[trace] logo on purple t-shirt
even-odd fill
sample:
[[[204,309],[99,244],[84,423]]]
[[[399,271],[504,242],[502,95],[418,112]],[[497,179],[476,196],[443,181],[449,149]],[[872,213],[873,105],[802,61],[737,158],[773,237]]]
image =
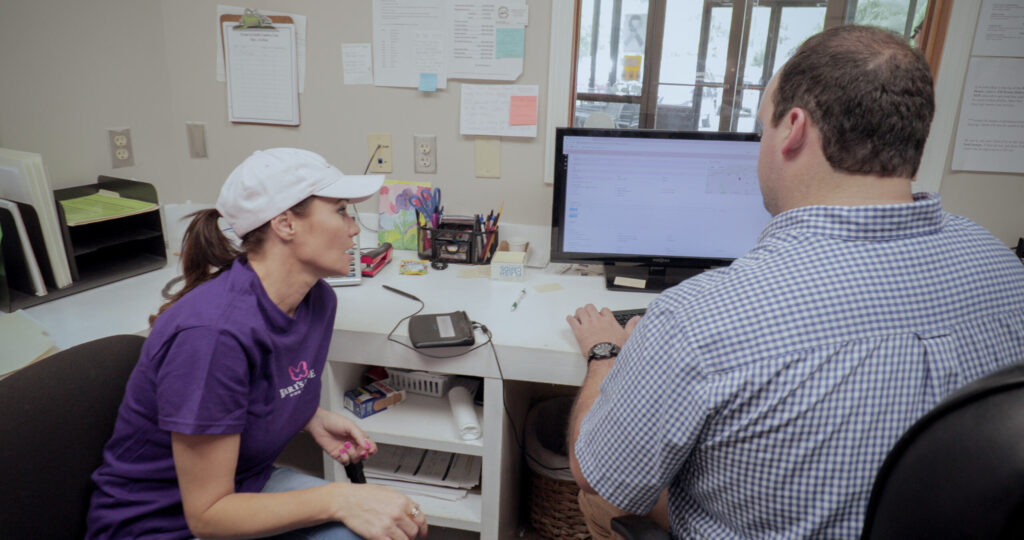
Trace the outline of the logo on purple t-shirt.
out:
[[[287,397],[295,397],[301,394],[303,388],[308,381],[314,379],[316,375],[315,371],[309,369],[306,361],[300,361],[297,365],[288,367],[288,372],[290,377],[294,384],[279,389],[279,397],[283,399]]]

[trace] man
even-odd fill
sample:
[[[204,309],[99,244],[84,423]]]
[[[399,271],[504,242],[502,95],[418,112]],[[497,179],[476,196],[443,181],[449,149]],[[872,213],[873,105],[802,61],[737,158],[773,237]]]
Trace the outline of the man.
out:
[[[590,366],[570,419],[570,465],[581,490],[580,502],[595,537],[604,537],[612,514],[649,514],[679,538],[855,538],[859,535],[873,478],[889,449],[912,423],[954,389],[997,368],[1024,360],[1024,267],[1009,250],[978,225],[943,211],[937,195],[911,192],[934,109],[932,81],[925,59],[898,37],[871,27],[843,26],[809,38],[769,84],[757,116],[763,127],[758,173],[765,206],[773,216],[754,248],[727,268],[703,273],[658,296],[641,319],[620,327],[608,312],[587,304],[567,319]]]

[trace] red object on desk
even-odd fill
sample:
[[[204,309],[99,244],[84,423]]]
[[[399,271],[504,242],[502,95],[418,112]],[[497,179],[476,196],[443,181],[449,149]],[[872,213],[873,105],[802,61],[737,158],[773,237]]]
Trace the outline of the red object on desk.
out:
[[[372,277],[378,273],[391,259],[392,247],[391,243],[386,243],[371,251],[361,255],[362,271],[362,276],[367,277]]]

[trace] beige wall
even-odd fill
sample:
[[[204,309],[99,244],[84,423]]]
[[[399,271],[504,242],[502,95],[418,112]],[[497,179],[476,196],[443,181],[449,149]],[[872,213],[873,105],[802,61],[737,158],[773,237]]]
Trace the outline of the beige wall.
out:
[[[389,178],[430,181],[443,188],[447,213],[474,213],[505,205],[502,222],[544,225],[550,222],[551,187],[543,182],[543,169],[550,1],[531,0],[523,73],[515,83],[540,85],[538,138],[501,138],[502,176],[497,179],[474,178],[473,137],[458,135],[460,81],[450,81],[447,90],[429,94],[410,89],[344,85],[341,70],[341,43],[372,41],[371,0],[294,0],[274,2],[222,3],[308,15],[308,45],[305,91],[300,97],[301,127],[234,125],[227,121],[226,88],[216,80],[216,1],[205,0],[0,0],[0,146],[41,153],[54,189],[93,182],[99,173],[154,182],[163,203],[213,203],[225,176],[254,149],[276,146],[297,146],[316,150],[347,173],[362,173],[367,161],[367,133],[391,132],[395,167]],[[111,170],[106,129],[131,127],[136,166]],[[413,134],[437,135],[437,175],[413,174]],[[188,121],[206,122],[209,159],[189,158],[184,127]],[[374,208],[375,201],[361,205],[363,211]]]
[[[42,153],[54,189],[92,182],[99,173],[154,182],[164,203],[214,201],[223,177],[253,149],[275,146],[304,146],[320,153],[349,173],[361,173],[367,159],[367,133],[392,132],[396,179],[428,180],[445,189],[447,211],[464,214],[505,204],[504,222],[545,225],[550,221],[551,189],[543,180],[551,0],[529,0],[531,15],[527,29],[524,73],[515,83],[540,85],[539,127],[537,139],[501,139],[502,176],[499,180],[474,178],[473,138],[458,135],[460,81],[451,81],[447,90],[428,95],[411,89],[342,85],[340,45],[346,42],[368,42],[372,39],[371,0],[292,0],[274,3],[261,0],[246,6],[305,14],[309,17],[306,89],[300,100],[302,125],[298,128],[238,125],[227,122],[225,86],[215,80],[216,4],[214,0],[0,0],[0,146]],[[1009,245],[1024,233],[1024,176],[952,172],[949,167],[959,101],[978,9],[975,2],[956,2],[938,82],[938,113],[920,176],[922,189],[939,187],[947,208],[981,223]],[[111,170],[105,130],[116,127],[131,127],[136,166]],[[418,132],[438,136],[438,175],[412,173],[412,136]],[[187,121],[206,122],[209,159],[188,158],[184,126]]]

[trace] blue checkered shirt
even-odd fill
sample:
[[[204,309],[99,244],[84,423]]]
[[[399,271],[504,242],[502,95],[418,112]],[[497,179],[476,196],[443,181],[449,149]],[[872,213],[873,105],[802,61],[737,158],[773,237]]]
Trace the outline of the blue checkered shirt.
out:
[[[1011,251],[977,224],[943,211],[937,195],[917,194],[913,203],[852,207],[810,206],[784,212],[770,221],[754,249],[727,268],[704,273],[656,297],[621,352],[584,421],[575,449],[584,477],[608,502],[633,513],[648,513],[665,486],[669,488],[669,516],[676,538],[858,538],[872,482],[888,450],[910,425],[954,389],[1001,366],[1024,361],[1024,267]]]

